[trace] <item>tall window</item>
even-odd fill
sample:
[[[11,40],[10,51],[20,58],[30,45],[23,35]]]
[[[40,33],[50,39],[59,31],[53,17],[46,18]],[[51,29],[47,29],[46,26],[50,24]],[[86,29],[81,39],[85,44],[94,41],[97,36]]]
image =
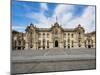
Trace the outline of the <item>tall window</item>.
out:
[[[79,41],[79,45],[77,46],[81,47],[80,40]]]
[[[70,33],[68,33],[68,37],[70,37]]]
[[[64,38],[66,38],[66,33],[64,33]]]
[[[74,41],[72,39],[72,47],[74,47]]]
[[[47,38],[49,38],[49,33],[47,33]]]
[[[66,40],[64,40],[64,48],[66,48]]]
[[[82,37],[80,35],[80,31],[79,33],[79,37]]]
[[[45,39],[43,39],[43,49],[45,49]]]
[[[43,39],[45,37],[45,33],[43,33]]]
[[[47,40],[47,48],[49,48],[49,40]]]
[[[41,40],[39,40],[38,43],[38,48],[41,48]]]

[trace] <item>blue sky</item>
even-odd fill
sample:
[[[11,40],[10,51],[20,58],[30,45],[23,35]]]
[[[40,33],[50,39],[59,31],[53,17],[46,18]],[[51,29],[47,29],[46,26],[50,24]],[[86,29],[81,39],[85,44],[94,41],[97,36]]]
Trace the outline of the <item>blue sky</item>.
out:
[[[56,17],[57,15],[57,20],[60,25],[62,25],[62,27],[71,28],[77,27],[78,24],[80,24],[85,28],[86,32],[90,32],[95,30],[95,6],[78,5],[60,4],[51,3],[47,3],[31,2],[26,2],[20,1],[22,2],[18,1],[12,0],[12,12],[11,10],[12,14],[12,29],[22,32],[25,31],[26,26],[27,26],[31,23],[32,23],[38,27],[45,28],[51,27],[51,25],[53,25],[56,21]]]

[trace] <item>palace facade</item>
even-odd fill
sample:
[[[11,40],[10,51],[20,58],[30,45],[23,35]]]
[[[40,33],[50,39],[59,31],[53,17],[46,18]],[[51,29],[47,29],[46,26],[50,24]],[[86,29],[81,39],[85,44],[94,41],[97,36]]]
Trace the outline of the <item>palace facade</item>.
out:
[[[55,22],[54,25],[53,25],[49,28],[38,28],[32,24],[30,24],[30,25],[26,27],[25,32],[26,33],[18,32],[13,30],[12,33],[12,50],[26,50],[31,49],[35,50],[37,49],[41,49],[45,50],[43,49],[58,48],[67,48],[65,49],[70,48],[95,48],[96,40],[96,32],[94,31],[89,33],[85,33],[85,29],[79,24],[78,26],[77,24],[77,27],[69,29],[67,28],[62,28],[61,24],[60,26],[58,22]]]

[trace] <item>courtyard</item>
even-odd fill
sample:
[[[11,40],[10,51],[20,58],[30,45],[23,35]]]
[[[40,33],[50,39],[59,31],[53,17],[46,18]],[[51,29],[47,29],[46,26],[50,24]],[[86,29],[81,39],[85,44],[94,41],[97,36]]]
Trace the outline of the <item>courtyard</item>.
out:
[[[89,48],[91,49],[87,48],[73,49],[66,49],[56,48],[52,48],[54,49],[38,50],[30,50],[32,49],[24,50],[13,50],[11,53],[11,62],[12,66],[11,67],[12,73],[16,74],[23,73],[29,73],[44,72],[60,71],[78,70],[90,69],[94,69],[96,68],[95,64],[96,66],[96,52],[95,48]]]

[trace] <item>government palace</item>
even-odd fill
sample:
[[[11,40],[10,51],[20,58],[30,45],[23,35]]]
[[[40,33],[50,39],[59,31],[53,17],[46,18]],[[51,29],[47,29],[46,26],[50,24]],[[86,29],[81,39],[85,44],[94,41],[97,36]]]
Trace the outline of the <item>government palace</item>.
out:
[[[31,24],[27,26],[24,33],[23,32],[19,32],[14,30],[12,30],[12,50],[26,50],[30,49],[35,50],[40,50],[38,49],[42,50],[55,48],[65,48],[67,49],[70,48],[68,49],[73,48],[95,48],[96,46],[95,47],[96,43],[96,31],[91,32],[87,33],[85,33],[85,29],[80,25],[82,24],[77,25],[77,27],[73,28],[64,28],[60,25],[58,24],[60,23],[56,22],[49,28],[39,28],[35,26],[35,25],[31,23]]]

